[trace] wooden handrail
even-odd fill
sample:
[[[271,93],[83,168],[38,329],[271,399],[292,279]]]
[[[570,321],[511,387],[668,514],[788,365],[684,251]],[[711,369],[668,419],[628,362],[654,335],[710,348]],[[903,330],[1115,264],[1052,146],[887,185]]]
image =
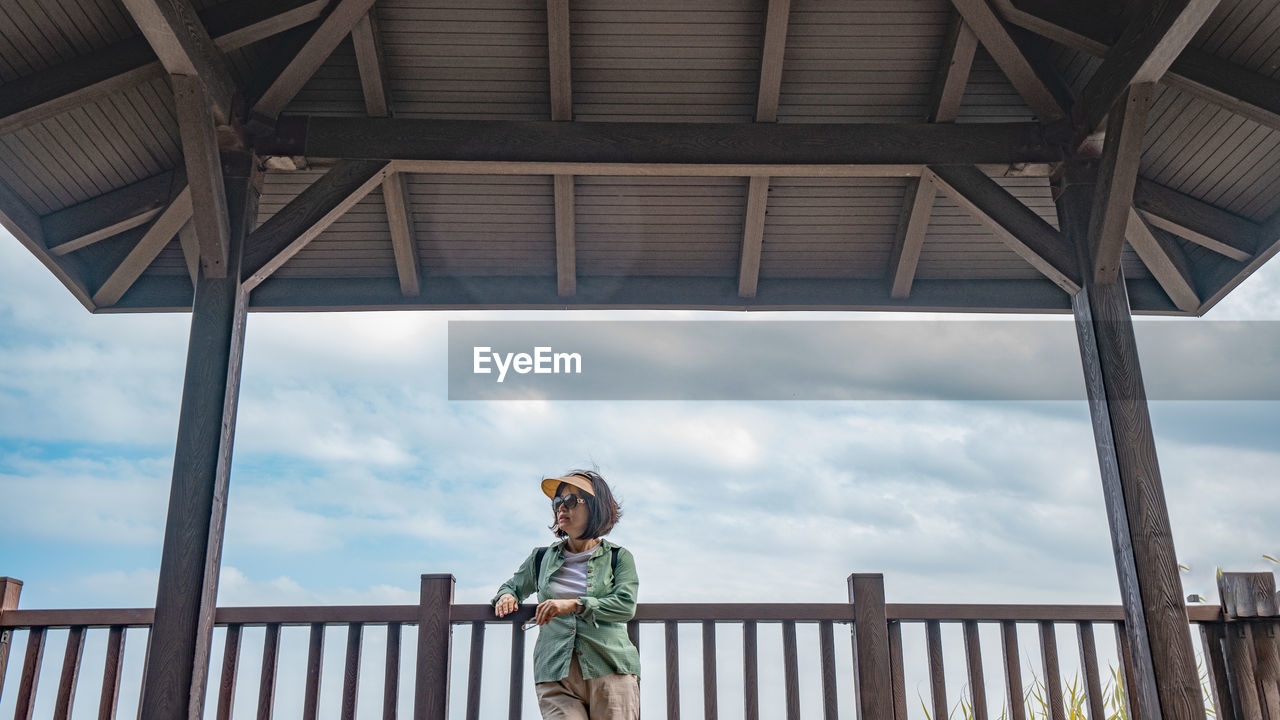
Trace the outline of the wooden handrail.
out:
[[[1100,605],[968,604],[886,603],[886,619],[903,622],[954,621],[1077,622],[1115,622],[1124,620],[1121,606]],[[853,622],[853,606],[846,603],[650,603],[637,605],[636,622],[739,622],[749,620],[764,622]],[[215,624],[265,625],[269,623],[292,625],[364,623],[369,624],[399,623],[416,624],[418,609],[417,605],[383,605],[375,606],[278,606],[217,608]],[[150,607],[125,609],[17,609],[0,612],[0,628],[146,626],[151,624],[154,612]],[[450,623],[495,622],[523,622],[533,617],[533,605],[526,605],[502,619],[496,618],[488,604],[454,604],[450,610]],[[1223,621],[1221,607],[1192,605],[1187,608],[1191,623]]]

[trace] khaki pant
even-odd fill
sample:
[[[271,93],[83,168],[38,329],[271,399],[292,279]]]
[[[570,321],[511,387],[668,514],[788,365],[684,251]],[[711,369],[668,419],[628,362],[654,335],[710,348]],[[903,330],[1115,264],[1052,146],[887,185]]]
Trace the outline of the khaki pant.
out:
[[[540,711],[544,720],[639,720],[639,697],[638,680],[635,675],[610,674],[601,677],[583,680],[576,654],[571,660],[568,676],[561,681],[535,683]]]

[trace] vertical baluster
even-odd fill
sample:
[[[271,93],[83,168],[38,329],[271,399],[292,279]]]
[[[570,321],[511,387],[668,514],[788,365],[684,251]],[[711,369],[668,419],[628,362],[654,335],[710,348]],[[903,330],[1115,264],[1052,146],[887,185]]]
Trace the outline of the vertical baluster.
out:
[[[100,696],[98,716],[99,720],[114,720],[118,703],[125,635],[126,630],[124,626],[112,626],[109,630],[104,666],[102,688]]]
[[[1102,689],[1100,681],[1093,622],[1081,621],[1077,625],[1081,665],[1084,671],[1084,676],[1088,720],[1106,720]]]
[[[1020,668],[1020,659],[1018,645],[1016,623],[1012,621],[1001,621],[1001,630],[1007,701],[1010,707],[1010,720],[1026,720],[1026,706],[1024,700]]]
[[[702,623],[703,637],[703,674],[704,696],[704,715],[707,720],[717,720],[718,713],[715,622],[709,620]]]
[[[510,674],[508,720],[522,720],[522,697],[523,683],[525,631],[521,629],[522,622],[518,619],[512,619],[512,636],[510,656]]]
[[[265,632],[262,664],[261,668],[257,718],[261,720],[271,720],[274,702],[275,685],[278,661],[278,650],[280,634],[280,623],[268,623]]]
[[[888,630],[890,650],[890,663],[891,669],[895,720],[907,720],[904,667],[901,628],[901,623],[895,620],[888,623]]]
[[[1039,628],[1043,672],[1046,691],[1045,700],[1049,706],[1049,720],[1066,720],[1064,710],[1055,627],[1052,621],[1040,621]]]
[[[318,703],[322,672],[323,648],[325,629],[324,623],[311,623],[309,631],[308,659],[304,691],[303,720],[317,720],[318,712]]]
[[[478,720],[479,715],[485,629],[486,621],[472,621],[471,627],[470,656],[469,660],[466,707],[466,712],[465,716],[467,720]]]
[[[69,630],[63,662],[54,713],[54,720],[67,720],[71,714],[84,644],[85,626],[73,626]]]
[[[19,685],[15,713],[15,720],[30,720],[32,716],[39,677],[46,632],[45,627],[33,627],[28,630],[27,648]]]
[[[1142,720],[1138,700],[1138,693],[1132,670],[1134,666],[1128,638],[1123,622],[1116,622],[1114,626],[1120,665],[1121,680],[1124,686],[1123,694],[1128,715],[1129,720]]]
[[[1225,660],[1224,635],[1221,622],[1200,623],[1201,638],[1207,665],[1207,672],[1217,720],[1236,720],[1236,713],[1231,695]]]
[[[819,622],[820,657],[823,694],[823,712],[824,720],[838,720],[834,650],[833,625],[832,621],[825,620]]]
[[[748,620],[744,622],[743,635],[744,659],[744,714],[745,720],[759,720],[758,670],[757,657],[757,625],[755,620]]]
[[[934,718],[948,718],[948,702],[946,695],[944,666],[939,621],[930,619],[926,624],[926,635],[930,686]]]
[[[401,640],[401,624],[397,622],[390,622],[387,627],[386,651],[384,677],[383,720],[396,720],[398,713],[398,690],[400,670]]]
[[[220,720],[228,720],[232,717],[236,682],[241,628],[240,624],[231,624],[227,626],[216,718]]]
[[[795,621],[787,620],[782,622],[786,711],[787,720],[799,720],[799,695],[798,672],[798,659]]]
[[[679,696],[679,662],[678,639],[678,626],[676,621],[669,620],[665,622],[666,686],[667,716],[668,720],[679,720],[680,715]]]
[[[348,626],[347,646],[341,706],[341,720],[354,720],[357,708],[363,624],[359,622],[350,622]]]
[[[973,713],[973,720],[988,720],[987,702],[983,667],[982,663],[979,630],[977,622],[972,620],[966,620],[964,624],[964,641],[966,656],[966,663],[969,680]]]

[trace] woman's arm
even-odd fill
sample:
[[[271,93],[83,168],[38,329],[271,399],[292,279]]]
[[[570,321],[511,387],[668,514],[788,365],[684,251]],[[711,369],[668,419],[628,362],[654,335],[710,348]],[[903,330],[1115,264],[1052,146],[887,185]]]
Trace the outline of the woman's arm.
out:
[[[525,560],[510,579],[501,585],[494,597],[490,600],[490,605],[496,605],[497,601],[505,594],[511,594],[519,604],[536,590],[537,579],[536,574],[537,570],[534,566],[537,550],[535,549]]]
[[[634,558],[628,549],[622,548],[619,552],[617,567],[614,574],[612,592],[607,595],[599,597],[585,596],[581,598],[584,606],[580,616],[597,627],[599,622],[623,622],[631,620],[635,615],[638,578]]]

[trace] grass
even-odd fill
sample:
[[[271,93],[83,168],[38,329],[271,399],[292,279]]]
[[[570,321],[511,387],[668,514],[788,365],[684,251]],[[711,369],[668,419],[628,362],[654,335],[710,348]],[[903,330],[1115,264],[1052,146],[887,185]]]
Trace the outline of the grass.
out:
[[[1106,720],[1129,720],[1124,685],[1118,669],[1113,665],[1109,669],[1109,677],[1102,689],[1102,704]],[[1067,720],[1088,720],[1088,699],[1083,682],[1077,673],[1063,686],[1063,707]],[[1046,685],[1032,670],[1033,683],[1024,691],[1023,702],[1028,720],[1047,720],[1051,717]],[[950,712],[945,720],[970,720],[974,717],[972,701],[962,698]],[[1204,668],[1198,665],[1207,716],[1211,718],[1216,717],[1207,672]],[[941,720],[932,717],[928,703],[921,697],[921,704],[926,720]],[[988,717],[1008,720],[1008,706],[1001,706],[998,717],[989,713]],[[965,695],[970,694],[966,685]]]

